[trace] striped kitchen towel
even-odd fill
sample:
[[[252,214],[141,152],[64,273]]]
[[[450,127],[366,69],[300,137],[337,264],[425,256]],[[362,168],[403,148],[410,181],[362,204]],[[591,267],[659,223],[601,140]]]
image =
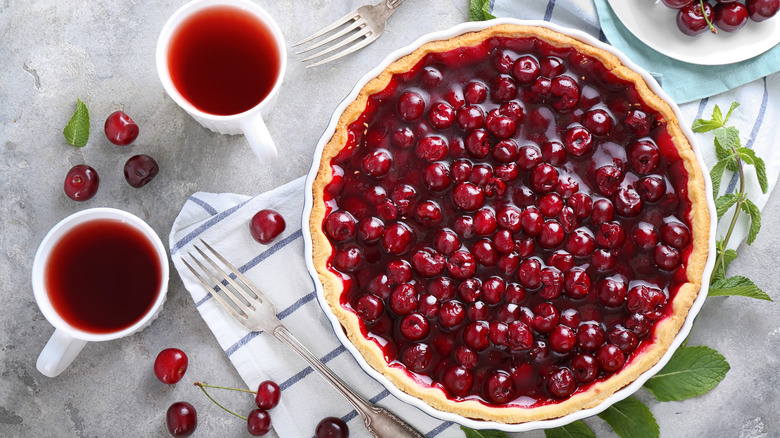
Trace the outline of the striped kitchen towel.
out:
[[[275,305],[280,319],[300,341],[342,378],[366,398],[387,407],[407,420],[429,437],[450,437],[462,435],[457,426],[431,417],[393,397],[384,387],[365,373],[336,337],[317,300],[311,278],[305,265],[301,220],[304,195],[304,178],[300,178],[256,197],[229,194],[195,193],[188,199],[174,223],[169,240],[171,257],[187,290],[191,293],[195,306],[248,387],[254,390],[262,380],[271,379],[280,385],[282,392],[280,404],[270,412],[275,430],[280,437],[311,437],[319,420],[327,416],[337,416],[347,421],[352,437],[369,437],[352,406],[301,358],[267,334],[250,332],[233,318],[215,301],[182,263],[182,258],[200,238],[209,243],[269,296]],[[269,245],[262,245],[253,240],[249,231],[249,221],[256,212],[266,208],[276,210],[286,219],[286,230]]]

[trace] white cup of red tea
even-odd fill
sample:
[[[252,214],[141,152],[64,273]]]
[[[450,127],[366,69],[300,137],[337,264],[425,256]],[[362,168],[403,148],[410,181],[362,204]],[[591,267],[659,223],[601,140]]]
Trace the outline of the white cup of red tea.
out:
[[[283,34],[273,18],[264,10],[250,0],[194,0],[184,5],[171,16],[163,27],[157,43],[156,60],[158,74],[166,92],[173,100],[203,126],[220,134],[243,134],[259,161],[266,162],[277,157],[277,149],[264,121],[270,113],[278,94],[286,68],[287,57]]]
[[[41,243],[34,258],[32,272],[32,285],[35,298],[44,316],[55,328],[55,332],[42,350],[37,362],[38,371],[49,377],[55,377],[65,370],[88,342],[113,340],[136,333],[150,324],[158,315],[166,298],[169,273],[167,254],[159,237],[147,223],[128,212],[111,208],[92,208],[75,213],[62,220],[49,231]]]

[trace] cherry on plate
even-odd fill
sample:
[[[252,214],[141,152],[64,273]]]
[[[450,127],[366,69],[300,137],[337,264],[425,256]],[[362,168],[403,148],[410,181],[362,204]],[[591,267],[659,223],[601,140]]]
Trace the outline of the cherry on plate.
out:
[[[276,211],[269,209],[264,209],[255,214],[250,221],[250,232],[253,238],[258,242],[262,244],[269,244],[280,234],[284,231],[286,224],[284,218]]]
[[[181,401],[173,404],[168,408],[166,415],[166,424],[168,429],[172,436],[177,437],[187,437],[193,434],[197,427],[197,414],[195,409],[190,403]]]
[[[87,165],[81,164],[72,167],[68,172],[64,184],[64,191],[69,198],[76,201],[85,201],[92,198],[97,192],[99,185],[99,178],[95,169]]]
[[[169,384],[174,384],[180,381],[187,369],[188,365],[188,357],[182,350],[175,348],[168,348],[161,351],[156,358],[154,364],[154,372],[157,378],[164,383]]]
[[[137,188],[142,187],[152,180],[159,172],[159,167],[156,161],[151,156],[143,154],[139,154],[128,159],[124,166],[124,175],[126,180],[132,187]]]
[[[133,142],[137,137],[139,133],[139,127],[127,114],[122,111],[115,111],[108,116],[105,122],[104,128],[105,134],[108,140],[118,146],[126,146]]]
[[[316,428],[315,433],[316,438],[349,438],[349,429],[346,423],[341,418],[335,417],[326,417],[319,422]]]

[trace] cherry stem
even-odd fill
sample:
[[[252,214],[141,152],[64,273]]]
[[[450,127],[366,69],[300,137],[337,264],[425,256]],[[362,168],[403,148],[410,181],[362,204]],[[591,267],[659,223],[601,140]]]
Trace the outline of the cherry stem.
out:
[[[717,29],[714,26],[709,19],[706,13],[706,10],[704,4],[704,0],[699,0],[700,5],[702,14],[705,20],[710,29],[711,33],[716,34],[718,33]]]
[[[736,204],[735,211],[728,229],[723,241],[723,248],[716,260],[715,267],[721,266],[723,262],[724,258],[730,238],[735,227],[743,204],[745,200],[745,182],[743,164],[741,159],[738,153],[734,147],[732,147],[732,152],[737,160],[737,164],[739,177],[739,190],[736,192],[738,196]]]
[[[199,382],[195,382],[194,385],[200,388],[209,399],[218,406],[227,412],[231,414],[244,420],[247,420],[247,417],[243,416],[232,411],[228,409],[215,400],[207,391],[205,388],[208,387],[212,388],[233,390],[245,392],[253,392],[251,391],[234,388],[216,386],[205,384]]]

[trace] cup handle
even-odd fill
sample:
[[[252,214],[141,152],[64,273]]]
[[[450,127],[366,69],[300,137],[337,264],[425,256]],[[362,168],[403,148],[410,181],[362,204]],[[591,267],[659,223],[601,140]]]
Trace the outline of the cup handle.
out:
[[[260,114],[254,117],[248,118],[241,122],[241,128],[246,138],[257,158],[264,163],[277,158],[278,152],[274,142]]]
[[[44,375],[48,377],[55,377],[64,371],[70,364],[87,343],[87,341],[75,338],[71,336],[61,329],[56,329],[54,333],[43,349],[38,358],[36,366],[39,371]]]

